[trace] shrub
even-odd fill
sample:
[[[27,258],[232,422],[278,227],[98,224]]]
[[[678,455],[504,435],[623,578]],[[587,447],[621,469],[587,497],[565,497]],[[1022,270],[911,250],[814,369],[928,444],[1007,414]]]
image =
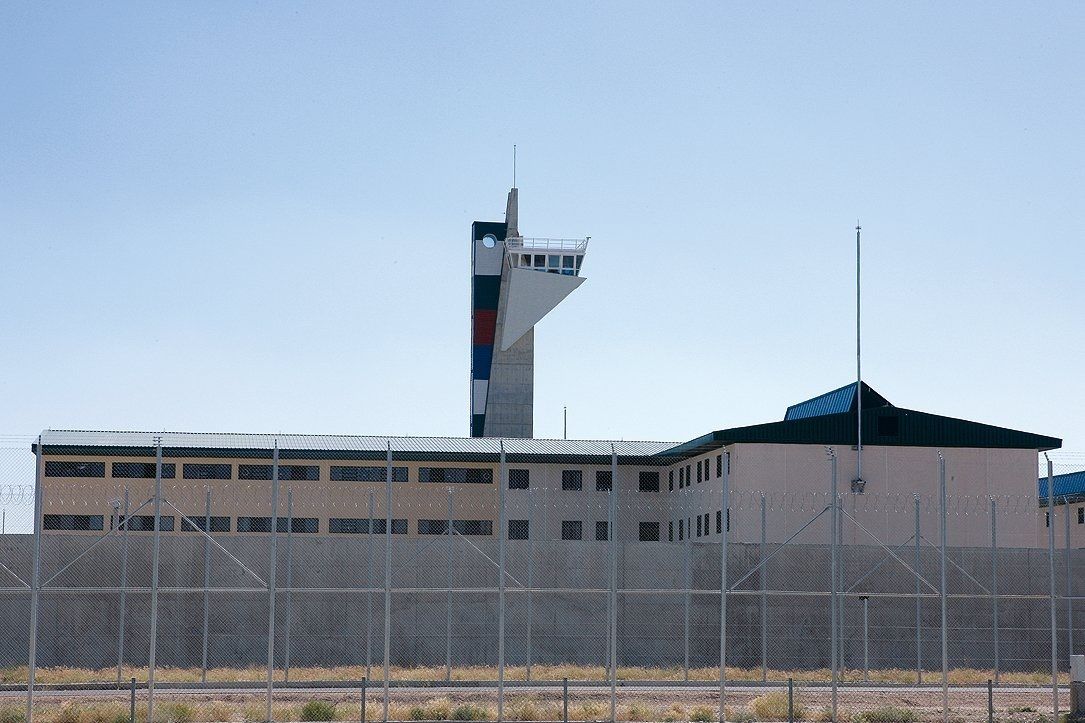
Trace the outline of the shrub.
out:
[[[155,715],[155,720],[161,723],[193,723],[196,717],[196,710],[192,705],[184,702],[176,701],[161,703],[156,710]]]
[[[452,719],[452,709],[450,701],[446,699],[437,699],[430,702],[426,708],[427,720],[446,721]]]
[[[424,707],[417,705],[410,707],[407,714],[407,719],[414,721],[420,721],[427,720],[426,711]]]
[[[626,716],[626,720],[633,722],[639,722],[649,720],[651,716],[651,710],[642,704],[634,702],[627,707]]]
[[[484,721],[488,719],[489,715],[487,710],[481,706],[470,704],[461,704],[452,711],[451,719],[455,721]]]
[[[25,719],[25,713],[23,709],[19,707],[9,706],[0,707],[0,723],[22,723]]]
[[[599,703],[592,701],[585,701],[579,705],[579,714],[576,719],[584,721],[589,721],[597,719],[603,713],[603,708]]]
[[[732,716],[729,717],[733,723],[754,723],[755,719],[754,715],[747,709],[741,709]]]
[[[323,722],[335,720],[336,705],[330,702],[319,700],[313,700],[308,702],[301,708],[300,715],[301,721],[312,722]]]
[[[788,702],[787,693],[783,691],[774,691],[755,698],[750,705],[753,712],[760,721],[788,721]],[[793,713],[795,719],[802,719],[805,713],[796,696],[793,700]]]
[[[893,706],[887,706],[859,713],[853,719],[854,723],[916,723],[918,716],[913,710],[909,709],[900,708]]]
[[[692,723],[712,723],[717,720],[718,712],[707,706],[697,706],[690,712],[689,719]]]

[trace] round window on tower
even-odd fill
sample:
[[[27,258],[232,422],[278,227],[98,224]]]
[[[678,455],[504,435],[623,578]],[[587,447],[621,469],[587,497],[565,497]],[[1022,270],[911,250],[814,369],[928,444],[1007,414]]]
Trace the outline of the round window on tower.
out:
[[[485,234],[482,240],[483,245],[487,248],[494,248],[497,242],[496,237],[492,234]]]

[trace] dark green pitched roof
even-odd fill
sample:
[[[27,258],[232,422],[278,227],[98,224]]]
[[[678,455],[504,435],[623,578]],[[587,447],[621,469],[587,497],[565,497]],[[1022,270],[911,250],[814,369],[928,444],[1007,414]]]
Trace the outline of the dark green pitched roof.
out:
[[[864,408],[862,416],[864,445],[879,446],[960,447],[1047,450],[1061,447],[1061,439],[964,420],[890,406]],[[721,446],[738,443],[810,444],[853,446],[857,444],[856,416],[853,411],[748,426],[716,431],[677,446],[660,454],[680,458],[695,455]]]

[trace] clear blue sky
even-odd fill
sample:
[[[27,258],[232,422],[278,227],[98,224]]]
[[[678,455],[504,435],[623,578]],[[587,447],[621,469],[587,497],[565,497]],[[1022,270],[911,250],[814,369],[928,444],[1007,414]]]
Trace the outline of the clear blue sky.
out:
[[[1085,170],[1085,5],[1078,3],[658,3],[12,3],[0,6],[0,227],[2,234],[0,433],[32,435],[43,427],[466,435],[468,429],[469,227],[472,220],[502,220],[514,142],[518,145],[522,232],[537,236],[592,236],[583,286],[536,329],[536,434],[560,437],[562,405],[568,405],[570,437],[683,440],[718,428],[780,419],[786,405],[848,382],[853,376],[853,227],[859,215],[864,226],[865,378],[901,406],[1064,437],[1068,449],[1085,449]]]

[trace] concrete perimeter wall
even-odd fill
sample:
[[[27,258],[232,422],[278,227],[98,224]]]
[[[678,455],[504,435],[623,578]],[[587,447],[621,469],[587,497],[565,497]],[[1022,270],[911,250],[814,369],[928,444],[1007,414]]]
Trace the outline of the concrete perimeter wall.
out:
[[[383,646],[384,538],[293,538],[288,547],[280,535],[278,585],[295,590],[277,592],[278,665],[285,660],[288,633],[292,666],[364,665],[368,638],[373,662],[381,661]],[[606,656],[607,546],[603,542],[508,542],[506,647],[509,665],[527,662],[529,613],[532,662],[603,664]],[[728,665],[761,666],[763,605],[769,669],[823,668],[829,665],[829,553],[824,545],[788,546],[764,568],[768,593],[762,598],[757,572],[728,597]],[[38,665],[108,668],[117,664],[120,609],[121,540],[101,544],[50,583],[41,595]],[[619,652],[621,665],[681,666],[686,652],[685,546],[666,543],[622,543],[619,560]],[[862,593],[869,595],[870,666],[908,669],[916,667],[916,578],[881,547],[843,547],[843,588],[853,588],[844,599],[844,666],[863,667]],[[393,540],[391,658],[398,665],[444,665],[446,644],[448,538]],[[998,633],[1002,670],[1038,670],[1050,665],[1047,550],[999,549]],[[220,550],[211,549],[208,654],[210,667],[265,666],[269,593]],[[199,537],[162,536],[158,666],[200,667],[203,643],[205,546]],[[453,665],[496,665],[497,574],[495,541],[453,538],[452,601]],[[989,548],[955,548],[950,551],[949,651],[952,667],[992,668],[994,660],[992,561]],[[719,664],[719,544],[690,545],[689,648],[691,667]],[[125,662],[145,666],[148,651],[151,539],[133,536],[128,561],[128,592],[125,596]],[[0,667],[26,665],[30,594],[5,572],[0,601]],[[925,669],[940,668],[940,620],[937,549],[926,549],[922,555],[920,586],[921,652]],[[47,535],[43,539],[43,582],[88,548],[91,537]],[[268,568],[267,538],[223,537],[225,548],[264,579]],[[0,561],[25,580],[30,580],[32,540],[29,536],[0,536]],[[729,562],[733,585],[760,560],[757,545],[732,544]],[[1085,550],[1070,553],[1072,594],[1085,595]],[[1065,600],[1058,610],[1060,651],[1067,647]],[[1058,594],[1066,591],[1064,551],[1058,551]],[[915,554],[906,547],[896,552],[911,566]],[[519,588],[555,588],[529,595]],[[1085,649],[1085,635],[1078,634],[1074,647]]]

